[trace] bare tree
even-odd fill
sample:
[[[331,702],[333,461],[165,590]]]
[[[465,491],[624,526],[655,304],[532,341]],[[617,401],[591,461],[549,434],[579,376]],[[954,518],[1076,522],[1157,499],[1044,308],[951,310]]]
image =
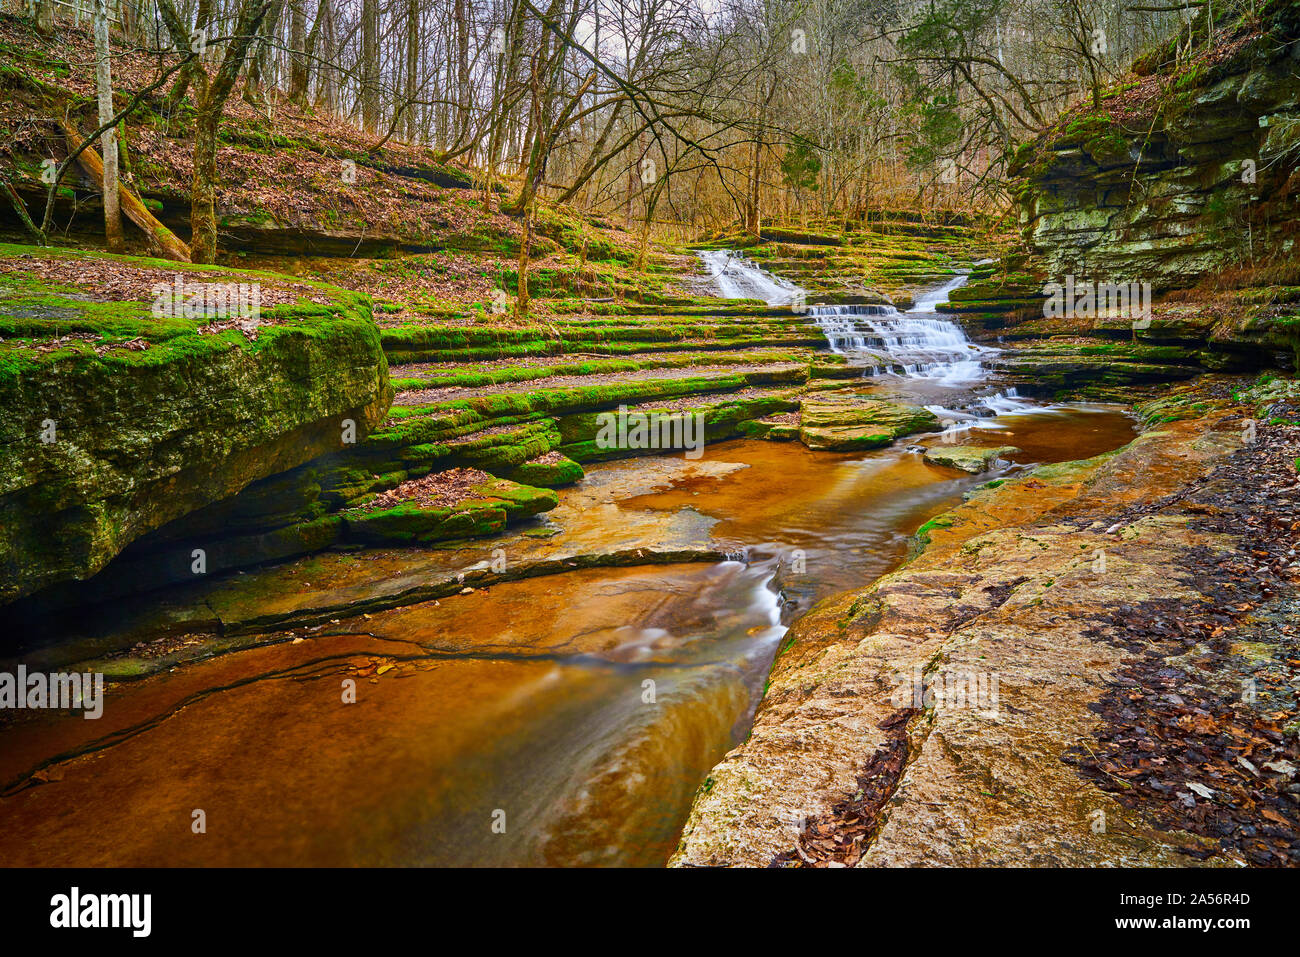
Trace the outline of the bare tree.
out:
[[[361,60],[360,71],[361,77],[360,102],[362,127],[369,132],[375,132],[379,125],[380,92],[379,29],[379,11],[378,0],[362,0],[361,29]]]
[[[217,242],[216,198],[218,133],[225,106],[252,47],[275,0],[243,0],[236,12],[232,36],[207,38],[205,26],[196,26],[193,39],[186,33],[172,0],[156,0],[162,18],[175,44],[182,50],[187,42],[191,50],[202,52],[210,46],[220,45],[225,50],[215,73],[210,76],[201,66],[189,71],[189,82],[195,91],[195,124],[190,223],[192,235],[190,251],[194,262],[210,263],[215,261]],[[200,24],[208,21],[202,0],[199,9]]]
[[[110,252],[123,252],[125,248],[119,197],[118,175],[119,171],[117,129],[111,126],[103,133],[103,200],[106,244]],[[109,35],[109,13],[107,0],[95,0],[93,16],[93,29],[96,53],[96,75],[98,118],[101,125],[111,123],[114,114]]]

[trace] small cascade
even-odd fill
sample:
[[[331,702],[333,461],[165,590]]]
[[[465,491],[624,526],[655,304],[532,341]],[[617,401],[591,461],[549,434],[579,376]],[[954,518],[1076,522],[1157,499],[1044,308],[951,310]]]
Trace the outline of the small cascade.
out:
[[[901,370],[905,376],[940,380],[941,385],[979,381],[983,376],[983,360],[995,350],[971,343],[959,325],[935,313],[934,306],[947,298],[949,292],[967,280],[963,275],[920,297],[912,309],[902,312],[890,305],[825,305],[808,307],[810,318],[821,328],[833,352],[848,355],[858,352],[874,353],[869,358],[876,367],[876,356],[883,354],[891,359],[887,371]]]
[[[1004,390],[982,400],[983,404],[989,409],[998,414],[1031,412],[1040,410],[1042,406],[1036,406],[1020,398],[1016,387],[1009,387]]]
[[[960,325],[936,311],[936,305],[947,300],[951,291],[967,282],[967,276],[958,276],[918,296],[910,309],[903,311],[886,304],[803,305],[806,290],[761,268],[736,250],[712,250],[699,253],[716,291],[724,298],[758,298],[772,305],[790,305],[805,309],[808,318],[820,328],[832,352],[846,356],[852,365],[861,366],[863,378],[899,377],[911,381],[904,389],[924,403],[923,397],[942,396],[939,404],[926,404],[952,431],[964,431],[977,423],[1003,414],[1036,411],[1041,408],[1019,398],[1014,387],[983,397],[976,393],[987,377],[986,363],[1002,350],[971,342]]]
[[[776,277],[744,258],[743,252],[736,250],[710,250],[700,252],[699,256],[708,270],[710,280],[722,298],[741,299],[759,299],[771,305],[781,305],[793,303],[803,294],[802,288],[787,280]]]

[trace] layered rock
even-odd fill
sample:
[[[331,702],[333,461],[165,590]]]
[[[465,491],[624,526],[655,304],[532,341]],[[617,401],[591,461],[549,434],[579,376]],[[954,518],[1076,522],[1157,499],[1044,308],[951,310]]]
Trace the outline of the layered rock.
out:
[[[501,531],[510,523],[554,508],[558,501],[555,492],[499,479],[488,479],[472,489],[466,499],[449,506],[432,506],[416,503],[401,503],[387,508],[359,509],[346,512],[343,517],[349,539],[368,544],[404,544],[481,536]]]
[[[801,401],[799,438],[810,450],[855,451],[882,447],[890,444],[897,438],[920,432],[938,431],[940,426],[935,413],[920,407],[893,403],[850,392],[817,393]]]
[[[1300,210],[1291,182],[1300,156],[1300,12],[1290,0],[1274,0],[1264,6],[1257,24],[1247,16],[1230,28],[1220,28],[1215,47],[1176,62],[1176,44],[1167,44],[1137,65],[1138,79],[1110,92],[1100,112],[1085,108],[1068,115],[1041,139],[1019,151],[1010,171],[1026,178],[1020,193],[1021,217],[1029,243],[1045,262],[1049,279],[1062,282],[1067,275],[1094,280],[1150,282],[1156,290],[1187,287],[1230,264],[1290,259],[1295,247],[1290,225]],[[1220,24],[1232,22],[1237,11],[1220,11]]]
[[[0,373],[0,402],[9,413],[0,425],[0,570],[0,602],[8,602],[57,583],[89,578],[133,541],[171,521],[237,493],[251,483],[357,441],[381,421],[391,399],[387,368],[366,296],[319,284],[291,283],[282,289],[266,275],[205,270],[149,260],[105,259],[97,255],[48,254],[11,248],[0,281],[4,363]],[[147,290],[160,276],[183,275],[185,284],[239,282],[262,287],[261,316],[217,320],[160,317],[147,300],[94,292],[96,271],[107,265],[120,284],[135,281]],[[47,274],[69,269],[89,279],[85,286],[49,284]]]
[[[1126,659],[1125,643],[1114,638],[1125,617],[1114,610],[1156,604],[1205,609],[1205,583],[1186,571],[1194,557],[1207,564],[1238,546],[1230,537],[1195,521],[1207,508],[1177,502],[1242,445],[1240,412],[1205,394],[1190,393],[1152,415],[1169,421],[1121,450],[1086,461],[1045,467],[1018,479],[991,483],[920,531],[927,548],[913,562],[869,588],[823,601],[794,625],[779,654],[749,739],[714,768],[699,793],[673,863],[681,865],[818,866],[924,865],[1166,865],[1224,861],[1211,840],[1167,826],[1078,773],[1074,766],[1100,725],[1095,706],[1113,686]]]

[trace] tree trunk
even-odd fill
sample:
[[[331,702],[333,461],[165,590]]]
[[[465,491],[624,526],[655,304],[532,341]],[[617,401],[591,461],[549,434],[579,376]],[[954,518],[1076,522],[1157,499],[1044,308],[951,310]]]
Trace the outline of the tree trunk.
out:
[[[521,246],[517,266],[517,297],[515,307],[515,318],[520,321],[527,318],[529,307],[528,275],[530,260],[530,251],[533,217],[532,203],[524,210],[521,234]]]
[[[267,101],[264,92],[270,49],[269,38],[277,36],[286,0],[275,0],[266,21],[265,39],[260,37],[253,48],[253,54],[246,74],[243,95],[244,100],[259,109],[265,108]]]
[[[0,166],[0,192],[4,192],[16,213],[24,225],[36,238],[38,245],[44,246],[48,244],[48,237],[32,219],[23,200],[14,188],[3,168]]]
[[[484,206],[489,209],[493,186],[509,136],[509,127],[512,117],[511,112],[501,107],[506,98],[509,81],[515,74],[519,62],[521,49],[521,34],[523,27],[522,4],[516,2],[512,5],[510,17],[500,36],[503,48],[498,53],[498,65],[495,71],[491,113],[491,125],[485,165],[487,170],[484,179]]]
[[[173,3],[169,0],[157,0],[157,9],[172,42],[179,52],[189,50],[199,55],[184,69],[180,72],[166,98],[166,109],[169,115],[175,112],[180,105],[187,90],[193,86],[196,101],[207,81],[207,76],[202,61],[202,55],[205,50],[209,27],[212,20],[212,0],[200,0],[195,18],[195,30],[191,33],[187,31]]]
[[[756,238],[760,236],[761,226],[760,196],[762,152],[764,145],[768,110],[776,89],[776,78],[773,77],[766,94],[762,96],[753,149],[750,191],[746,211],[746,231]]]
[[[639,272],[644,272],[648,251],[651,226],[655,210],[668,183],[669,174],[666,169],[664,175],[656,181],[650,193],[646,198],[644,213],[637,255],[634,268]]]
[[[194,262],[211,263],[215,261],[217,238],[216,226],[217,136],[225,104],[252,46],[256,41],[274,0],[244,0],[220,65],[197,99],[191,192],[191,251]]]
[[[290,0],[291,7],[290,32],[289,44],[292,52],[291,58],[289,88],[288,94],[290,101],[301,106],[305,101],[309,77],[308,62],[305,57],[307,34],[306,23],[305,0]]]
[[[321,0],[317,12],[317,18],[307,39],[307,67],[309,74],[312,69],[313,58],[319,55],[322,59],[330,56],[334,48],[335,42],[334,15],[331,0]],[[315,102],[316,108],[331,112],[335,110],[335,84],[334,75],[328,67],[319,66],[315,67],[317,79]]]
[[[196,114],[191,192],[191,256],[195,263],[211,263],[215,262],[217,233],[216,224],[216,177],[217,136],[221,114],[220,108],[204,102]]]
[[[361,120],[363,128],[368,132],[377,133],[379,118],[378,7],[378,0],[362,0],[361,43]]]
[[[458,134],[462,133],[469,126],[471,101],[469,55],[470,29],[469,19],[466,12],[467,0],[455,0],[453,13],[457,29],[457,112]]]
[[[407,101],[405,120],[406,138],[408,142],[416,142],[419,118],[413,102],[418,98],[418,71],[420,44],[420,15],[419,0],[407,0],[407,25],[405,77],[405,89]]]
[[[119,183],[117,191],[121,207],[127,217],[143,231],[150,241],[150,245],[166,258],[181,261],[191,261],[190,249],[164,225],[154,217],[139,199]],[[103,167],[99,156],[93,148],[86,148],[77,156],[77,163],[90,179],[103,187]],[[65,121],[59,121],[59,125],[64,133],[70,151],[76,151],[85,141],[75,127]]]
[[[528,316],[529,294],[527,280],[530,261],[530,248],[537,191],[544,173],[546,154],[546,134],[544,130],[546,111],[543,101],[540,71],[547,56],[549,36],[544,33],[542,46],[532,57],[530,74],[531,102],[529,127],[530,147],[526,159],[525,175],[520,195],[511,205],[522,213],[523,221],[518,267],[517,297],[515,315],[521,321]]]
[[[119,200],[117,130],[110,128],[102,134],[103,156],[103,178],[102,187],[106,244],[109,252],[122,253],[125,249]],[[96,76],[99,124],[108,123],[114,116],[111,71],[111,53],[109,37],[107,0],[95,0],[93,29],[96,52]]]

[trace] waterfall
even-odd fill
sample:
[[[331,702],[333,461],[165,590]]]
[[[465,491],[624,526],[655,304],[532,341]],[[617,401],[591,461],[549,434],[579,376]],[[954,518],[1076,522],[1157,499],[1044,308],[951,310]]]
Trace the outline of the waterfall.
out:
[[[744,258],[743,252],[734,250],[711,250],[699,252],[699,256],[708,270],[710,280],[722,298],[741,299],[760,299],[772,306],[793,303],[803,292],[802,288],[787,280],[777,278]]]
[[[939,314],[934,307],[947,300],[951,291],[967,282],[967,276],[959,276],[918,296],[911,308],[904,312],[889,304],[807,305],[807,317],[821,329],[832,352],[843,355],[862,367],[864,377],[899,375],[919,386],[966,390],[986,379],[985,362],[1001,350],[971,342],[960,325]],[[742,251],[712,250],[698,253],[709,272],[710,282],[723,298],[758,298],[772,305],[802,305],[806,291],[792,282],[776,277],[744,258]],[[1012,389],[975,399],[972,412],[936,404],[926,405],[944,421],[966,427],[983,417],[1032,409]]]
[[[892,360],[885,369],[916,378],[935,379],[945,385],[975,382],[983,378],[982,361],[997,350],[972,343],[958,324],[940,316],[933,307],[946,299],[949,292],[966,281],[966,276],[960,276],[922,295],[906,313],[888,305],[830,305],[809,307],[810,318],[821,328],[834,352],[851,356],[859,351],[873,354],[862,358],[875,364],[875,356],[885,356]]]

